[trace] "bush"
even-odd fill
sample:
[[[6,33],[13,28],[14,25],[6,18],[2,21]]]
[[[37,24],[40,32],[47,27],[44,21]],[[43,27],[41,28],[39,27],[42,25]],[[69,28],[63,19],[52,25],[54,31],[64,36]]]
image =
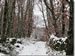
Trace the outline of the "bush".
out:
[[[4,39],[0,39],[0,45],[1,43],[0,48],[0,52],[4,53],[5,54],[11,53],[9,52],[14,49],[13,48],[13,47],[16,42],[16,39],[14,38],[8,38]]]
[[[54,49],[58,51],[61,51],[65,50],[66,52],[67,45],[67,41],[66,43],[67,37],[63,38],[61,38],[63,37],[59,38],[53,35],[50,37],[49,46],[53,49]]]

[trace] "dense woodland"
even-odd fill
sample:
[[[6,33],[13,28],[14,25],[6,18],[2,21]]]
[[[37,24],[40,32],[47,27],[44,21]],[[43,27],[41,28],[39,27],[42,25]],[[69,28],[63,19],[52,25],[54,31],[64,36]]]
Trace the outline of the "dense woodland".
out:
[[[38,26],[37,28],[35,23],[34,25],[35,19],[36,18],[37,18],[36,22],[38,20],[39,16],[37,16],[33,13],[37,11],[33,11],[36,4],[37,6],[38,7],[40,12],[42,13],[41,17],[43,18],[44,23],[44,27],[39,27],[40,29],[43,28],[44,35],[41,37],[40,38],[41,41],[45,41],[49,44],[48,45],[52,47],[53,49],[57,50],[59,49],[54,48],[57,46],[51,45],[52,43],[50,39],[50,37],[52,34],[57,37],[59,38],[63,38],[67,37],[66,43],[67,43],[65,47],[62,47],[65,44],[62,44],[60,49],[61,51],[64,48],[66,52],[67,55],[73,55],[73,40],[74,42],[73,38],[74,40],[73,35],[73,31],[74,27],[73,29],[74,24],[73,26],[74,18],[74,7],[73,3],[74,4],[73,0],[0,0],[0,43],[2,44],[6,43],[6,39],[9,38],[26,38],[24,37],[30,38],[33,32],[33,29],[38,28]],[[38,38],[36,33],[36,36],[33,38]],[[40,23],[39,21],[38,23]],[[41,18],[40,19],[41,21]]]

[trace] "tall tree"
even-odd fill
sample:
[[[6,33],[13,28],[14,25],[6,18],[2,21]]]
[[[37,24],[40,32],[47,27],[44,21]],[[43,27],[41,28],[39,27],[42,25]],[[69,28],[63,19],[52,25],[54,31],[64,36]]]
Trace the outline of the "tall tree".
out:
[[[9,8],[8,15],[9,13],[8,22],[8,30],[7,28],[8,32],[8,36],[11,37],[13,36],[13,26],[15,13],[15,0],[11,1],[12,0],[8,0],[9,2]]]
[[[51,12],[52,16],[54,22],[53,23],[55,30],[55,35],[59,34],[58,33],[56,27],[57,29],[57,22],[56,24],[58,16],[56,19],[54,9],[53,0],[49,0],[50,4],[50,6],[48,5],[46,0],[44,0],[44,2],[46,6],[49,10]]]
[[[69,3],[70,7],[70,16],[69,23],[70,21],[68,34],[69,36],[67,42],[68,43],[67,46],[67,50],[66,51],[67,55],[72,55],[73,56],[74,54],[74,48],[73,50],[74,46],[74,1],[73,0],[67,1]]]
[[[25,13],[26,11],[25,15],[24,20],[25,18],[25,35],[28,37],[30,37],[32,31],[33,23],[33,10],[34,4],[34,0],[27,0],[26,10]]]
[[[4,42],[6,40],[7,34],[7,26],[8,14],[8,4],[7,0],[5,0],[4,11],[3,23],[3,27],[1,28],[3,28],[2,33],[2,41]]]

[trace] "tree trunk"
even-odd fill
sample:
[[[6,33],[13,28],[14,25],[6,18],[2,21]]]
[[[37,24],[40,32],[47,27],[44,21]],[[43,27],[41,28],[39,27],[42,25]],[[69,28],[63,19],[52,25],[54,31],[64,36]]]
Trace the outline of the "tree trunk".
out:
[[[3,21],[3,25],[2,29],[3,27],[2,36],[2,41],[4,42],[6,40],[7,34],[7,26],[8,14],[8,4],[7,0],[5,0],[4,11],[4,16]]]

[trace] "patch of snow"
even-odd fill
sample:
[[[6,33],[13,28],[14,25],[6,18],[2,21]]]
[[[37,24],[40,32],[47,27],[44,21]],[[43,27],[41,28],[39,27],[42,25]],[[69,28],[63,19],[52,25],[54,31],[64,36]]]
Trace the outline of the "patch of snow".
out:
[[[69,2],[71,1],[69,0],[68,0]]]
[[[3,45],[0,44],[0,51],[5,51],[3,52],[9,53],[9,49],[8,48],[3,46]]]
[[[44,42],[39,41],[39,42],[34,43],[36,44],[32,44],[24,46],[24,48],[20,53],[19,55],[47,55],[46,52],[47,50],[45,46],[46,43]]]
[[[67,37],[63,38],[60,38],[64,41],[62,42],[66,41]]]
[[[1,53],[0,52],[0,56],[5,56],[5,54]]]
[[[55,36],[52,34],[50,37],[50,39],[53,39],[53,41],[60,40],[60,38],[63,42],[66,41],[67,37],[64,38],[62,37],[59,38]]]
[[[48,55],[51,56],[66,56],[66,52],[64,50],[62,51],[58,51],[52,50],[49,46],[48,51]]]
[[[7,38],[9,42],[10,40],[10,43],[13,39],[17,39],[14,37],[12,38]]]
[[[17,42],[14,46],[14,47],[16,51],[17,52],[21,51],[23,49],[23,45],[18,43]]]
[[[57,37],[52,34],[50,37],[50,39],[54,39],[54,41],[57,40],[61,39]]]
[[[61,44],[61,42],[59,41],[56,42]]]

